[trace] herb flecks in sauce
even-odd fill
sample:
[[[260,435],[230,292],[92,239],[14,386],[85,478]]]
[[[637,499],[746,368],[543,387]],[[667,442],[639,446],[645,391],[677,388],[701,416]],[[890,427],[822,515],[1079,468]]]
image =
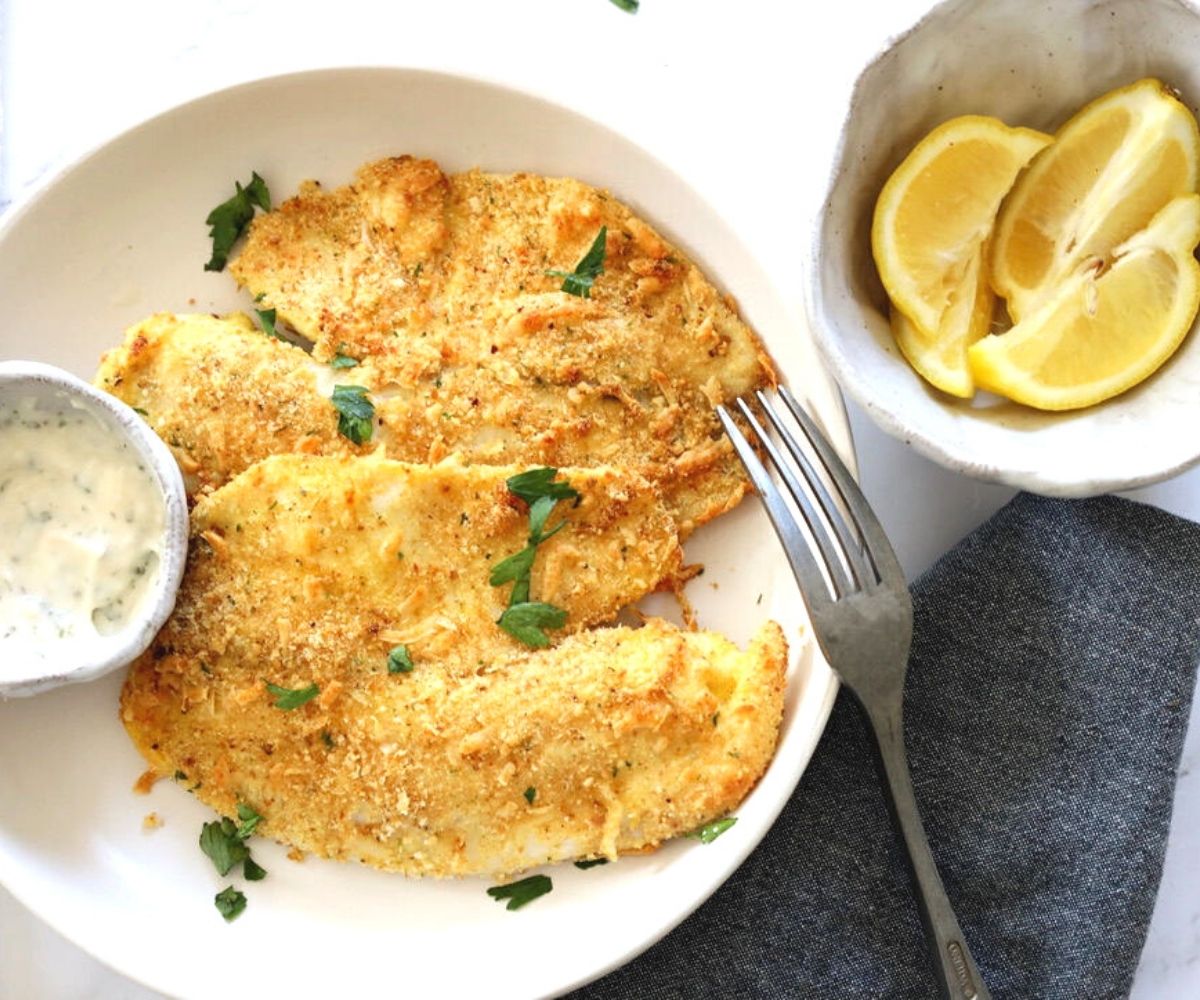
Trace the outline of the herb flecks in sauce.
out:
[[[97,413],[65,393],[24,396],[16,394],[0,408],[0,642],[6,654],[0,663],[70,661],[70,646],[91,647],[98,639],[117,634],[136,618],[152,595],[165,541],[165,502],[145,461],[123,435],[114,432]]]

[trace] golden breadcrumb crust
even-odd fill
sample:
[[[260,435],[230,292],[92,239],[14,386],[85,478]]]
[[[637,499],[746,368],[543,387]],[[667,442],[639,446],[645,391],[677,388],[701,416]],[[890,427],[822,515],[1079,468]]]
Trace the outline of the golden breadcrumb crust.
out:
[[[195,650],[145,656],[135,664],[122,696],[122,718],[143,755],[166,774],[179,770],[200,799],[232,817],[238,803],[249,803],[266,818],[257,831],[316,854],[420,876],[505,875],[539,864],[648,849],[724,814],[743,800],[773,756],[782,710],[787,647],[777,626],[767,622],[745,652],[712,632],[686,632],[654,618],[640,628],[600,629],[575,635],[550,650],[512,655],[452,684],[437,664],[419,663],[411,674],[390,675],[376,662],[355,666],[346,657],[335,671],[344,678],[335,698],[321,696],[290,712],[275,708],[262,691],[261,676],[286,674],[304,646],[300,636],[279,645],[264,659],[241,651],[240,631],[254,626],[246,618],[223,637],[227,651],[201,671]]]
[[[655,619],[640,629],[611,628],[569,636],[552,649],[532,653],[495,625],[509,590],[487,584],[490,565],[524,545],[528,519],[504,487],[512,468],[408,465],[379,458],[280,456],[261,462],[196,504],[191,553],[176,610],[149,650],[132,667],[122,694],[122,718],[136,745],[159,774],[184,773],[200,798],[229,815],[244,801],[268,818],[259,830],[304,850],[415,874],[507,873],[541,862],[645,848],[720,815],[737,804],[767,767],[778,733],[787,649],[777,626],[768,623],[745,654],[715,633],[685,632]],[[607,619],[679,566],[675,526],[652,487],[635,474],[590,468],[562,473],[583,495],[578,507],[561,501],[549,522],[569,525],[539,548],[530,595],[568,610],[566,633]],[[275,707],[265,682],[294,690],[317,683],[320,695],[291,712]],[[389,674],[386,653],[403,641],[415,663],[412,673]]]
[[[607,192],[570,179],[471,172],[447,177],[432,161],[397,156],[362,166],[353,184],[328,192],[309,181],[297,196],[257,219],[230,270],[238,281],[312,343],[319,362],[341,353],[372,360],[369,387],[390,390],[382,408],[411,460],[434,461],[453,450],[476,462],[565,465],[613,464],[631,468],[658,482],[684,533],[737,504],[748,484],[713,414],[713,405],[773,382],[773,373],[759,342],[732,305],[683,254]],[[548,270],[573,271],[603,226],[607,227],[606,265],[587,298],[566,294]]]
[[[525,547],[528,534],[527,508],[505,488],[516,467],[464,466],[452,459],[432,467],[375,458],[287,456],[265,459],[197,503],[192,516],[192,540],[184,582],[174,613],[155,643],[158,649],[192,650],[198,659],[223,656],[233,633],[240,653],[267,661],[275,648],[290,647],[285,673],[268,678],[284,687],[338,681],[351,663],[372,674],[381,668],[392,645],[406,644],[415,660],[435,660],[470,671],[522,646],[494,623],[507,605],[511,584],[493,588],[488,579],[493,565]],[[547,531],[563,520],[567,526],[537,548],[530,597],[567,610],[567,632],[611,620],[621,608],[655,589],[679,567],[680,553],[676,530],[654,487],[634,473],[597,468],[561,470],[560,476],[581,492],[581,502],[561,501],[547,523]]]
[[[323,385],[324,371],[298,347],[268,337],[242,313],[220,318],[204,314],[179,316],[161,312],[128,329],[122,344],[104,354],[93,383],[140,411],[148,423],[171,448],[184,473],[191,491],[217,487],[259,460],[281,453],[350,454],[369,452],[372,446],[358,447],[337,432],[338,415],[329,399],[333,384]]]

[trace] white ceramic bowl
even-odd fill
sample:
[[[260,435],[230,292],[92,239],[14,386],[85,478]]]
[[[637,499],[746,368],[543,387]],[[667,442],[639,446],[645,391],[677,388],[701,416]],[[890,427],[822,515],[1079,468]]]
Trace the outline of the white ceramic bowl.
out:
[[[815,227],[808,303],[818,345],[839,381],[883,429],[938,462],[968,474],[1049,495],[1086,496],[1150,483],[1175,475],[1200,459],[1200,337],[1194,330],[1174,357],[1140,386],[1095,408],[1065,413],[1044,413],[1003,401],[960,402],[932,388],[905,363],[889,332],[886,297],[872,261],[869,235],[874,204],[883,183],[905,155],[933,126],[962,113],[994,114],[1008,123],[1052,131],[1087,101],[1113,88],[1152,75],[1177,88],[1193,111],[1200,94],[1200,17],[1191,5],[1172,0],[947,0],[883,50],[858,77],[837,150],[824,206]]]
[[[79,403],[102,420],[112,434],[124,437],[145,461],[162,496],[165,514],[163,551],[150,599],[145,602],[143,611],[116,634],[95,642],[81,660],[56,663],[49,668],[42,664],[4,663],[0,676],[0,697],[27,696],[65,684],[92,680],[130,662],[146,649],[173,609],[186,558],[188,533],[187,502],[181,473],[169,449],[130,407],[74,376],[51,365],[25,361],[0,362],[0,401],[12,395],[35,396],[62,394]]]

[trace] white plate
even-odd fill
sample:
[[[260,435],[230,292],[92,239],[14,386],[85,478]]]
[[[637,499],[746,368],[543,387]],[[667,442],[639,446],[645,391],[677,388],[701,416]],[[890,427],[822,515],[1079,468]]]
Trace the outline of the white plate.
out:
[[[249,908],[234,925],[222,922],[211,896],[225,884],[196,846],[200,826],[212,813],[168,781],[143,798],[130,791],[143,766],[116,717],[120,676],[0,706],[0,882],[60,932],[114,968],[163,992],[187,997],[237,993],[282,996],[378,995],[526,997],[556,994],[610,970],[656,941],[712,893],[759,842],[795,787],[828,717],[837,685],[827,665],[794,655],[781,746],[766,776],[738,811],[739,824],[712,845],[676,841],[653,854],[586,871],[554,867],[554,892],[519,912],[507,912],[486,895],[483,880],[419,881],[314,859],[295,865],[275,843],[254,848],[271,876],[248,887]],[[607,187],[685,247],[722,286],[732,291],[792,385],[802,392],[845,455],[850,453],[849,432],[836,390],[819,365],[800,323],[720,217],[666,167],[614,133],[568,110],[492,84],[432,73],[383,69],[320,71],[256,82],[187,104],[120,136],[53,180],[8,219],[0,234],[0,357],[45,360],[89,377],[102,350],[118,342],[125,327],[154,311],[249,309],[227,274],[207,274],[206,212],[256,168],[279,201],[307,177],[342,184],[363,161],[401,151],[432,156],[448,169],[526,170],[573,176]],[[709,568],[690,590],[704,623],[743,641],[762,617],[773,615],[796,641],[804,618],[797,591],[757,502],[750,501],[691,540],[687,556]],[[140,821],[154,809],[166,826],[145,834]]]

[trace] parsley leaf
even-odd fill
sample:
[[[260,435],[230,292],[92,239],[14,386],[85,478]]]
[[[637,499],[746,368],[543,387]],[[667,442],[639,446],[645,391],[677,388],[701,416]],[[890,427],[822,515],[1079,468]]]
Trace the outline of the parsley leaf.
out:
[[[233,821],[227,818],[203,824],[199,845],[204,854],[209,857],[220,875],[224,876],[237,864],[246,860],[249,856],[249,850],[243,842]]]
[[[253,834],[256,828],[263,819],[262,815],[250,805],[240,802],[237,806],[237,813],[240,823],[236,832],[240,839],[245,840]]]
[[[549,497],[555,499],[573,499],[578,502],[581,498],[579,493],[566,481],[554,481],[558,473],[557,467],[537,467],[518,474],[507,479],[506,484],[508,491],[524,500],[532,506],[540,497]]]
[[[364,387],[349,385],[339,385],[334,388],[332,402],[339,415],[338,422],[338,433],[355,443],[361,445],[372,439],[375,408]]]
[[[561,290],[570,294],[585,298],[590,298],[590,292],[596,278],[603,273],[606,249],[606,240],[607,226],[602,226],[592,245],[571,273],[555,270],[547,270],[545,274],[563,279]]]
[[[339,350],[329,363],[330,367],[337,370],[346,369],[356,367],[359,363],[358,359],[352,357],[344,354]]]
[[[491,586],[499,586],[509,582],[517,581],[529,576],[537,549],[533,546],[529,546],[521,551],[507,557],[493,567],[489,579]]]
[[[610,0],[615,6],[628,13],[635,14],[638,12],[640,0]]]
[[[212,210],[204,221],[210,228],[210,237],[213,242],[212,257],[204,266],[205,271],[222,271],[227,261],[230,250],[252,220],[256,206],[270,212],[270,196],[266,184],[256,172],[252,172],[252,179],[245,187],[235,181],[235,194]]]
[[[568,612],[549,603],[527,601],[511,605],[504,611],[497,622],[503,630],[527,645],[536,648],[546,648],[550,641],[543,628],[560,629],[566,622]]]
[[[737,817],[726,817],[703,825],[685,836],[699,840],[702,844],[708,844],[712,842],[737,823]]]
[[[558,501],[550,496],[543,496],[534,501],[530,508],[529,516],[530,522],[530,531],[529,544],[535,546],[546,541],[565,526],[565,521],[560,523],[548,533],[543,533],[544,524]]]
[[[553,888],[551,879],[546,875],[535,875],[504,885],[487,888],[487,893],[497,901],[508,900],[506,909],[511,911],[518,909],[535,899],[550,892]]]
[[[534,647],[544,647],[550,643],[540,626],[561,627],[566,618],[566,612],[551,605],[530,601],[531,573],[537,547],[564,527],[565,520],[546,533],[545,525],[559,499],[574,499],[578,502],[581,495],[565,481],[556,482],[557,468],[543,467],[528,470],[506,480],[509,492],[529,503],[529,534],[526,548],[507,557],[493,567],[489,579],[493,587],[513,582],[507,609],[497,623],[516,638]]]
[[[305,687],[297,689],[288,689],[269,682],[265,682],[267,690],[275,699],[274,703],[275,707],[285,710],[292,710],[308,702],[319,694],[320,688],[316,683],[312,683]]]
[[[249,857],[244,860],[243,873],[247,881],[259,881],[266,877],[267,872]]]
[[[284,339],[278,332],[276,328],[276,310],[273,308],[265,310],[255,310],[263,330],[267,335],[274,339],[282,340]]]
[[[532,805],[536,797],[536,787],[530,786],[524,791],[523,795],[528,804]]]
[[[608,858],[594,858],[592,859],[578,860],[573,863],[575,867],[582,870],[586,870],[596,866],[604,865],[610,862]]]
[[[246,908],[247,902],[244,893],[229,886],[214,897],[215,906],[226,921],[230,922],[237,918]]]
[[[387,657],[387,669],[390,674],[413,672],[414,665],[406,645],[400,644],[390,650]]]
[[[266,212],[271,211],[271,201],[269,191],[265,182],[256,172],[252,171],[252,179],[245,189],[247,195],[252,203]]]

